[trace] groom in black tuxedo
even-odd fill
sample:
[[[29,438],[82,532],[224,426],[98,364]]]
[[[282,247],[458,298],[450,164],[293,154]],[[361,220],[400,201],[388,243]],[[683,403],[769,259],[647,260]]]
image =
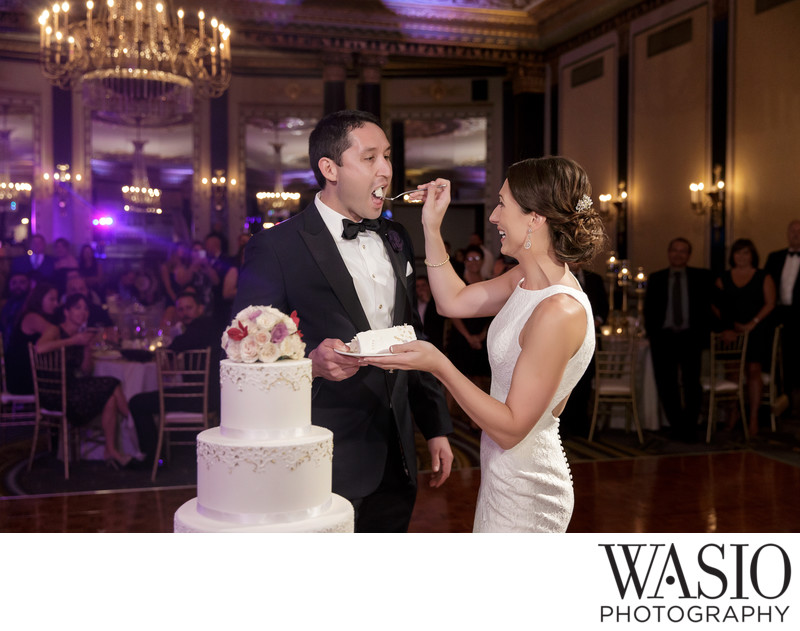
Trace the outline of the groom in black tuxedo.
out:
[[[776,311],[779,322],[783,324],[783,354],[786,391],[794,396],[794,413],[800,411],[798,400],[800,396],[800,218],[790,222],[787,231],[788,248],[769,253],[764,269],[772,276],[776,286],[778,295]]]
[[[702,402],[701,377],[701,359],[703,349],[709,347],[712,315],[711,302],[713,283],[709,270],[687,266],[692,250],[690,241],[680,237],[672,240],[667,248],[669,267],[652,273],[648,279],[644,307],[644,320],[646,332],[650,342],[654,374],[660,402],[676,439],[689,442],[696,440],[698,420]]]
[[[415,306],[414,255],[409,235],[401,225],[380,218],[392,174],[389,143],[376,117],[364,112],[344,111],[324,116],[313,131],[308,144],[311,166],[322,190],[302,213],[254,236],[246,247],[233,314],[250,305],[270,305],[286,313],[296,310],[308,354],[313,363],[312,424],[330,429],[334,433],[333,491],[352,501],[356,512],[356,532],[406,532],[417,491],[414,421],[427,440],[433,467],[432,487],[441,485],[449,475],[453,457],[446,435],[453,431],[441,386],[430,374],[413,371],[390,372],[357,363],[359,359],[335,352],[348,350],[347,344],[358,332],[412,322],[421,337],[420,321]]]

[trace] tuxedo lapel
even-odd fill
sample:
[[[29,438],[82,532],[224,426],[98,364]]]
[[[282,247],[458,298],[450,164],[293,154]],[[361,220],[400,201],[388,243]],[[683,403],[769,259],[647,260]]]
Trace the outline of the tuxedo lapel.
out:
[[[305,229],[300,231],[300,235],[337,298],[340,302],[358,331],[365,331],[371,328],[360,302],[351,277],[332,237],[313,203],[304,213],[305,219]]]
[[[398,252],[393,248],[388,236],[390,228],[388,225],[384,225],[380,233],[383,240],[386,251],[393,268],[395,275],[395,292],[393,324],[398,325],[406,323],[406,307],[410,305],[410,298],[408,294],[406,280],[406,268],[408,262],[402,252]],[[395,234],[399,241],[400,237],[395,231]]]

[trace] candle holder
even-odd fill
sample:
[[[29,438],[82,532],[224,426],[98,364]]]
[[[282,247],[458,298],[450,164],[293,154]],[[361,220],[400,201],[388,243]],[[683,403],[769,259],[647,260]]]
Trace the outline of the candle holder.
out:
[[[635,293],[637,297],[637,314],[635,322],[635,329],[638,337],[643,337],[645,334],[643,310],[644,308],[644,298],[647,286],[647,276],[644,271],[644,268],[640,266],[634,278],[635,286]]]
[[[617,277],[617,283],[622,289],[622,311],[623,317],[627,317],[628,309],[628,289],[631,283],[632,277],[628,263],[628,261],[622,261]]]
[[[608,295],[610,310],[613,311],[615,302],[614,297],[617,280],[617,276],[619,271],[619,262],[614,251],[612,251],[607,261],[607,268],[606,275],[608,283]]]

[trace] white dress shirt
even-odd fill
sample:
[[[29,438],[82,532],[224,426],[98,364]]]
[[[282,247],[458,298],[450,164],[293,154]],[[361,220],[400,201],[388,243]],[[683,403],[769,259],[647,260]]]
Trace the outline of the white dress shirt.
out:
[[[779,304],[788,306],[792,304],[792,299],[793,291],[800,267],[800,256],[792,256],[787,253],[787,256],[782,270],[781,279],[779,290]]]
[[[332,236],[343,260],[352,278],[359,299],[372,329],[390,328],[393,323],[395,287],[395,274],[382,237],[372,230],[361,231],[355,239],[347,240],[342,237],[343,226],[342,221],[345,217],[323,203],[318,192],[315,200],[321,216]]]

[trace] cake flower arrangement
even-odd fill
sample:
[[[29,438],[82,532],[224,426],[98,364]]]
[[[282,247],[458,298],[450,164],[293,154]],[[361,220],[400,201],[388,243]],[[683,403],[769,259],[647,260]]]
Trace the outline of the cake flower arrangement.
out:
[[[229,359],[235,362],[252,363],[256,362],[269,363],[285,359],[292,360],[304,359],[305,344],[302,340],[302,335],[298,328],[299,320],[295,310],[289,316],[270,306],[249,306],[238,313],[222,336],[221,344]]]

